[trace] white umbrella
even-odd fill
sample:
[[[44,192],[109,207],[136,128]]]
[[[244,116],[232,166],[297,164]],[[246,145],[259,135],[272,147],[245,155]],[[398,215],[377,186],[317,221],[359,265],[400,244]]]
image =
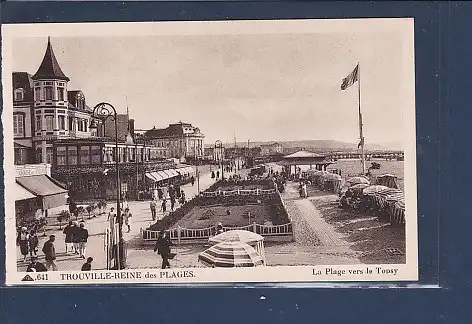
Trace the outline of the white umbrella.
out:
[[[230,242],[242,242],[250,245],[255,244],[264,239],[261,235],[250,231],[242,230],[230,230],[209,238],[209,241],[213,243]]]
[[[263,260],[253,247],[245,243],[235,241],[231,242],[225,242],[219,243],[211,247],[198,255],[198,260],[205,265],[211,267],[224,267],[228,268],[237,267],[255,267],[263,265]]]

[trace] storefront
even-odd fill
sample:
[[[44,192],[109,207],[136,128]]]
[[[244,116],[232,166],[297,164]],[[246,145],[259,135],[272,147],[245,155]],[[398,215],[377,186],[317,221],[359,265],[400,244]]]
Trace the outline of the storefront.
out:
[[[46,216],[49,209],[66,205],[68,196],[68,191],[59,183],[50,177],[51,167],[49,164],[30,164],[28,165],[15,165],[16,173],[14,190],[15,202],[15,211],[17,223],[34,220]]]

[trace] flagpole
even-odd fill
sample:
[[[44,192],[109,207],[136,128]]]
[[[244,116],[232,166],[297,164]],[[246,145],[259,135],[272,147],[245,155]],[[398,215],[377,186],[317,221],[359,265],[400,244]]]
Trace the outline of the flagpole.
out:
[[[358,69],[357,73],[358,79],[358,97],[359,117],[359,127],[360,135],[361,153],[362,173],[362,175],[365,175],[365,155],[364,142],[363,129],[363,125],[361,109],[361,84],[360,69],[360,65],[358,62]]]

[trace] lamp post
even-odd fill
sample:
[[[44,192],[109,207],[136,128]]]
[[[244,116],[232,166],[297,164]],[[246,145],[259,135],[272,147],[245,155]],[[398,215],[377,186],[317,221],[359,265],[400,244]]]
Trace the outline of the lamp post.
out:
[[[221,178],[223,181],[224,177],[223,159],[223,145],[221,141],[219,140],[218,139],[215,143],[215,152],[218,147],[220,151],[219,154],[219,161],[221,158],[221,172],[222,176]]]
[[[109,118],[113,118],[115,126],[115,153],[116,177],[117,194],[116,199],[116,213],[118,221],[118,241],[116,247],[115,267],[118,271],[125,268],[126,255],[125,244],[123,239],[122,226],[122,220],[120,208],[121,190],[119,167],[118,140],[118,136],[117,113],[115,108],[110,104],[105,102],[101,102],[93,108],[92,117],[101,120],[104,125],[106,120]]]

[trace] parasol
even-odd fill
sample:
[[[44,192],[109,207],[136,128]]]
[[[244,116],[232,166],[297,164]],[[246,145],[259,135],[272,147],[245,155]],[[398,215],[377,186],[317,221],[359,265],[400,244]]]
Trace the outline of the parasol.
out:
[[[200,262],[209,267],[224,267],[228,268],[239,267],[255,267],[264,265],[261,257],[254,248],[247,244],[242,242],[232,241],[234,242],[225,242],[219,243],[211,247],[199,254],[198,259]]]

